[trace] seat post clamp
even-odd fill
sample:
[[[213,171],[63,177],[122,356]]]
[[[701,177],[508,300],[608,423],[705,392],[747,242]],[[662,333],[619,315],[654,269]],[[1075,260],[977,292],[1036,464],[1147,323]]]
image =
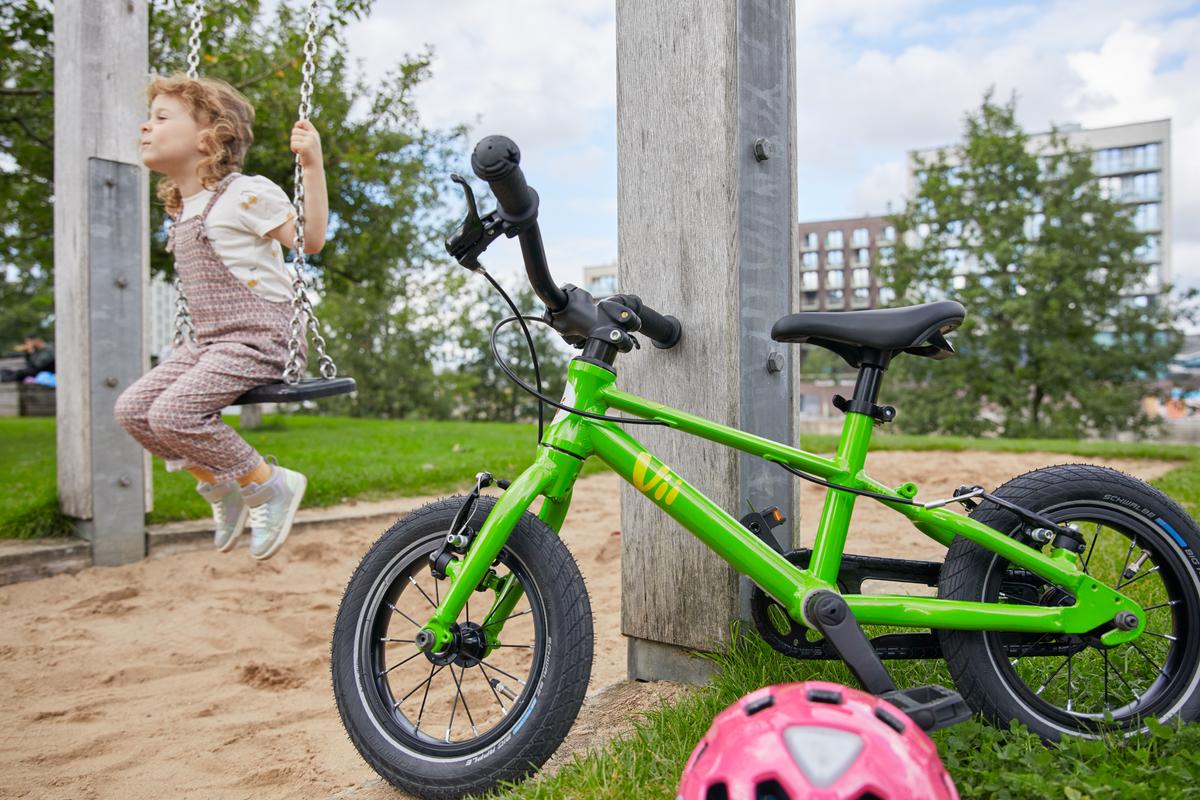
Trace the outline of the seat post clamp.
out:
[[[894,421],[896,414],[896,409],[891,406],[882,406],[860,399],[848,399],[839,394],[835,394],[832,399],[832,403],[836,408],[844,413],[851,412],[865,414],[872,417],[878,423],[888,423]]]

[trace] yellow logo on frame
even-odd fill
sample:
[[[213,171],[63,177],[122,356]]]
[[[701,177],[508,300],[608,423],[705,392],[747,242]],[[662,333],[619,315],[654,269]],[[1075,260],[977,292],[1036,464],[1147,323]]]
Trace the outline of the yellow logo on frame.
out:
[[[660,462],[655,469],[653,456],[648,452],[643,451],[637,457],[633,471],[633,483],[635,487],[655,500],[661,502],[665,505],[671,505],[679,494],[679,479],[671,473],[668,467]]]

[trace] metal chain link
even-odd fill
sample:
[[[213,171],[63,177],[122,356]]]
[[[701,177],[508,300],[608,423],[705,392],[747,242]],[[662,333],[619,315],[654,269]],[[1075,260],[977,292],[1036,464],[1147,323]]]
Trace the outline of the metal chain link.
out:
[[[296,211],[294,256],[292,264],[295,274],[293,282],[293,315],[291,321],[288,360],[284,373],[284,382],[295,385],[302,377],[301,349],[306,321],[319,354],[319,371],[324,379],[334,379],[337,374],[337,368],[332,358],[325,353],[325,340],[319,331],[319,324],[307,292],[307,284],[304,274],[307,264],[305,249],[305,210],[304,169],[298,153],[294,163],[294,206]],[[311,0],[308,11],[298,119],[307,120],[312,109],[311,105],[317,48],[319,0]]]
[[[304,247],[305,205],[302,163],[297,153],[294,168],[295,245],[293,291],[293,314],[289,327],[288,358],[283,377],[286,384],[295,385],[302,379],[304,366],[300,358],[306,321],[319,355],[319,371],[324,379],[334,379],[337,375],[337,366],[325,350],[325,340],[320,332],[319,323],[307,291],[308,287],[304,274],[307,263]],[[308,9],[298,118],[307,121],[312,109],[313,84],[316,68],[319,0],[312,0]],[[199,53],[203,28],[204,0],[194,0],[191,15],[187,76],[193,80],[198,77]],[[182,284],[177,276],[173,281],[177,293],[174,344],[179,347],[187,340],[194,340],[194,328]]]
[[[194,80],[198,77],[199,53],[203,28],[204,0],[195,0],[192,5],[190,27],[191,35],[189,39],[189,52],[187,60],[188,67],[187,78]]]
[[[173,343],[176,348],[181,347],[187,341],[194,341],[195,333],[188,306],[188,302],[180,278],[175,276],[173,282],[174,288],[177,294],[176,299],[175,333],[173,339]]]
[[[194,341],[195,333],[186,296],[180,279],[177,274],[172,281],[176,294],[175,332],[172,340],[175,347],[180,347],[187,341]],[[187,78],[194,80],[198,78],[199,53],[203,28],[204,0],[194,0],[190,12],[190,37],[188,41],[189,51],[187,58]]]

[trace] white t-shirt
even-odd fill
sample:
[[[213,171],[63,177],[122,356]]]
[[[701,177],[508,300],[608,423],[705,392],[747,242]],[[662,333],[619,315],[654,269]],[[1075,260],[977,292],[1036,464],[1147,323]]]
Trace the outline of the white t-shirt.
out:
[[[284,191],[264,176],[243,176],[234,179],[214,205],[206,220],[206,232],[216,254],[235,277],[259,296],[269,301],[283,302],[292,300],[292,278],[284,261],[281,244],[266,235],[294,217],[294,207]],[[214,193],[203,190],[184,199],[179,221],[200,215]]]

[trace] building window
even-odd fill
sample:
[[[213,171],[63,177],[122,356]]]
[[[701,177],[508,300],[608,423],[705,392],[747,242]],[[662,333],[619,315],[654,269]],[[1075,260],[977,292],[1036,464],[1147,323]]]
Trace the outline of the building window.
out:
[[[826,249],[828,250],[841,249],[844,245],[844,241],[843,232],[840,230],[830,230],[826,236]]]
[[[889,265],[894,263],[895,259],[894,247],[881,247],[878,251],[878,260],[880,265]]]
[[[853,291],[853,304],[856,306],[864,306],[869,304],[870,300],[869,288],[855,288]]]
[[[1134,213],[1134,224],[1138,231],[1155,231],[1160,230],[1160,206],[1156,203],[1150,203],[1138,205]]]
[[[828,291],[826,295],[826,304],[827,308],[844,308],[845,304],[844,292],[840,289]]]
[[[826,253],[826,261],[827,267],[840,267],[844,265],[844,250],[833,250]]]
[[[894,226],[889,225],[884,228],[880,237],[881,241],[894,242],[896,238],[896,230]]]
[[[857,228],[852,231],[852,246],[857,247],[865,247],[869,246],[869,233],[867,228]]]
[[[826,287],[833,289],[841,289],[844,285],[844,271],[840,270],[830,271],[826,273]]]
[[[895,291],[889,287],[881,287],[879,290],[878,301],[881,306],[891,304],[895,299]]]
[[[1142,245],[1137,248],[1134,255],[1141,261],[1151,263],[1160,261],[1160,236],[1147,236]]]
[[[595,296],[608,295],[616,293],[617,289],[617,276],[613,275],[604,275],[592,279],[587,290]]]
[[[818,235],[814,232],[809,232],[805,234],[804,233],[802,247],[806,250],[816,250],[818,247]]]
[[[816,251],[803,252],[801,257],[802,269],[817,269],[819,265],[819,257]]]
[[[802,298],[802,307],[806,309],[812,309],[817,308],[819,304],[817,292],[813,291],[814,292],[804,292]]]
[[[858,265],[869,265],[870,261],[870,253],[868,248],[862,247],[864,248],[859,248],[854,251],[854,257],[855,255],[854,263]]]
[[[802,275],[802,288],[806,291],[814,291],[818,289],[818,272],[804,272]]]
[[[871,276],[870,269],[860,268],[853,270],[852,277],[853,286],[858,287],[865,287],[870,285],[870,274]]]

